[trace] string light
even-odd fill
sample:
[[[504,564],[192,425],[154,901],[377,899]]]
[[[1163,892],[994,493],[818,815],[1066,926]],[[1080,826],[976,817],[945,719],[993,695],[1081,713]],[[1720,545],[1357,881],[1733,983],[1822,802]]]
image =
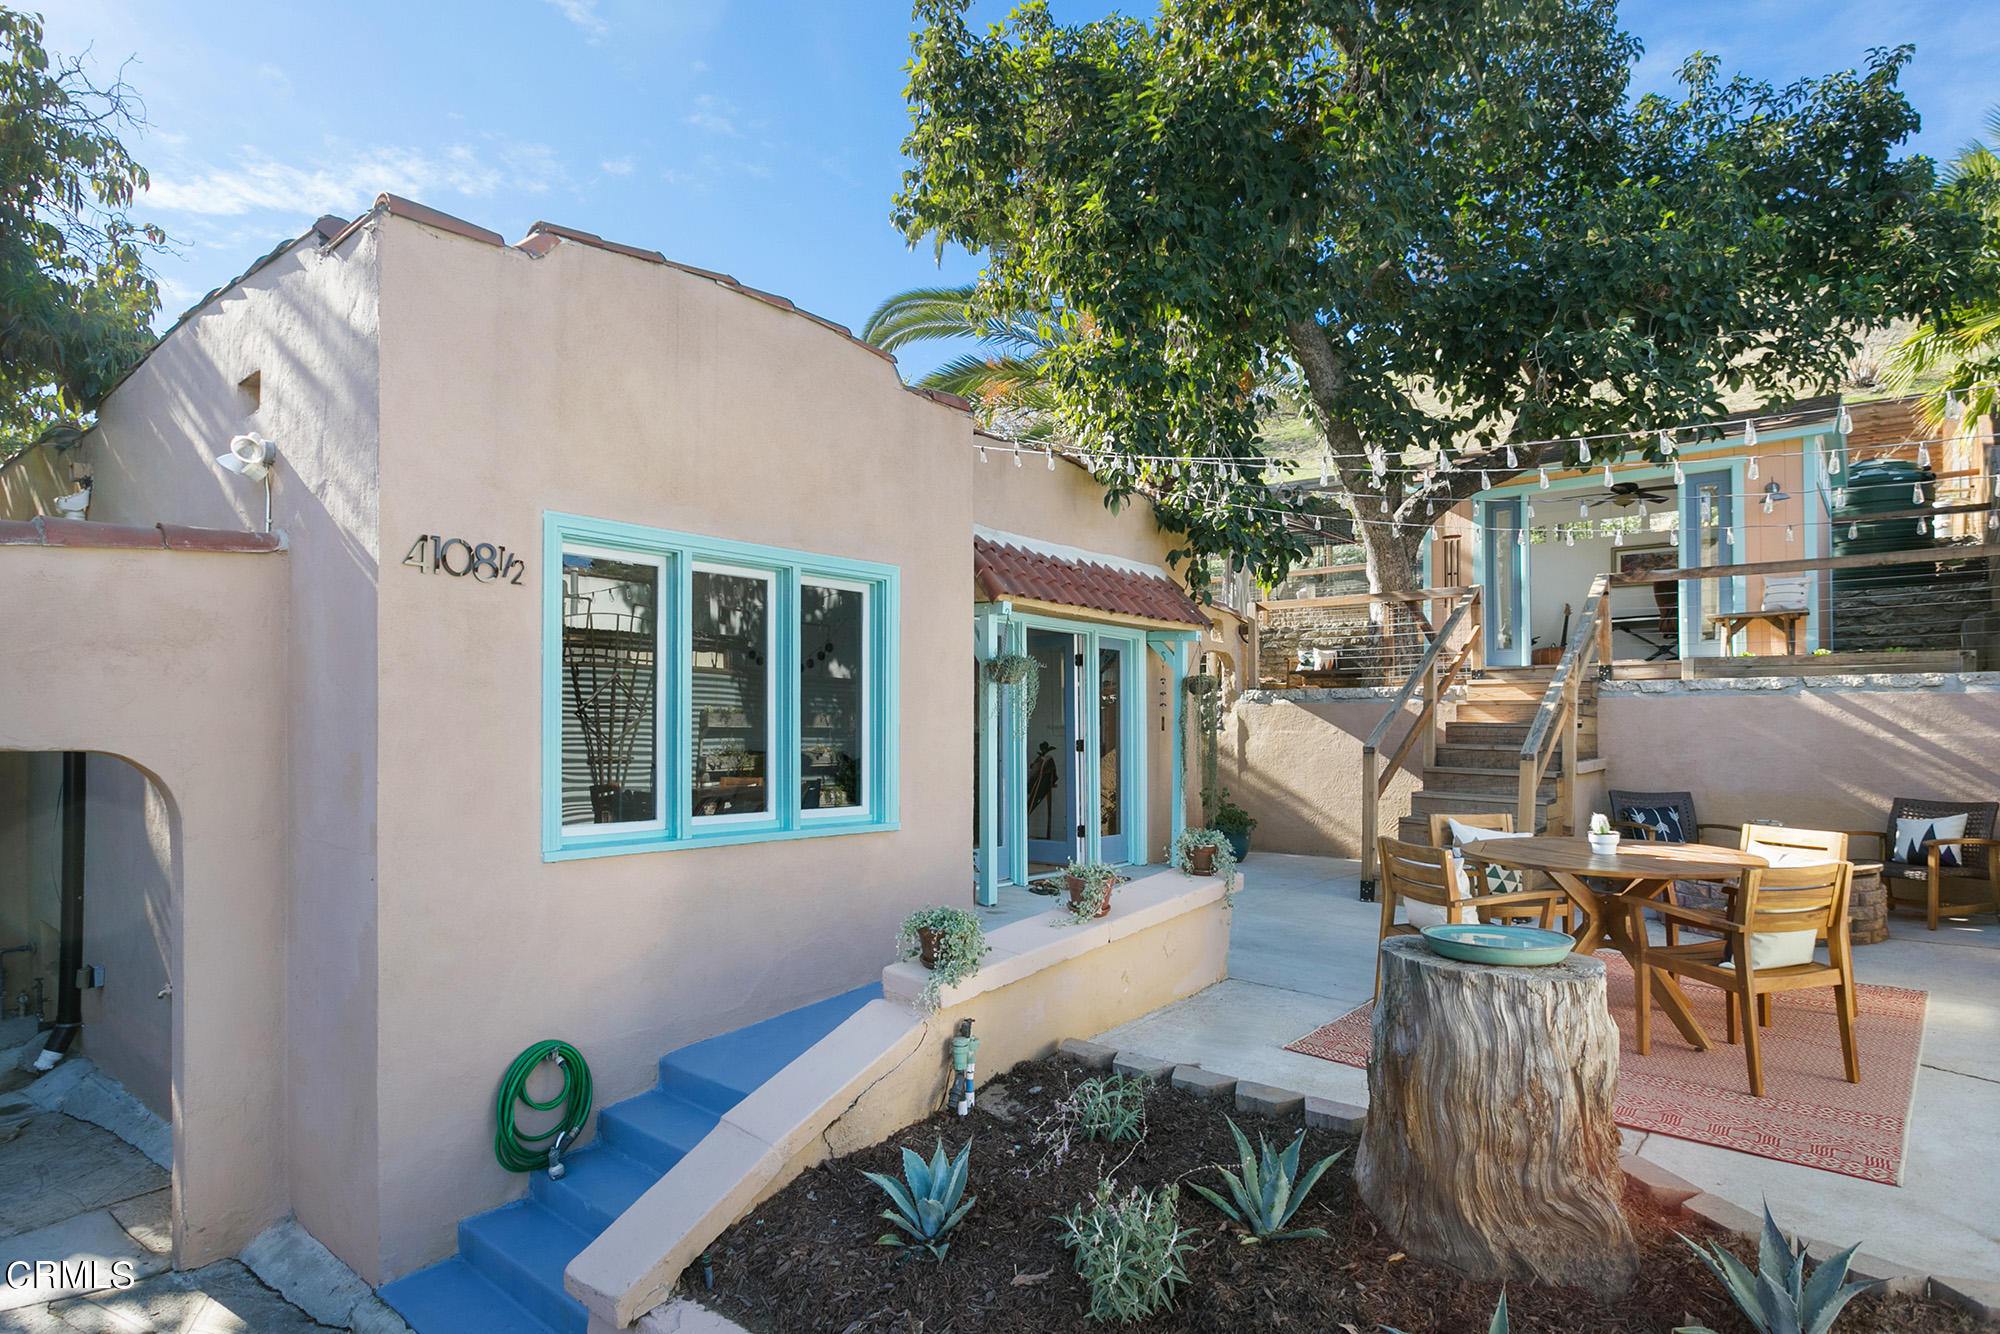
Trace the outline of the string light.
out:
[[[1530,500],[1525,503],[1525,515],[1529,518],[1533,518],[1536,512],[1534,503]]]
[[[1743,443],[1745,448],[1754,447],[1758,440],[1755,419],[1745,419],[1744,424],[1744,434]]]
[[[1833,499],[1833,508],[1838,509],[1845,508],[1847,501],[1847,489],[1843,486],[1835,488],[1832,493]]]
[[[982,443],[977,446],[980,462],[985,463],[989,461],[986,446]]]
[[[1680,544],[1680,534],[1677,526],[1670,531],[1669,536],[1670,546],[1674,548],[1678,548]]]
[[[1319,477],[1319,483],[1321,487],[1329,486],[1330,478],[1331,457],[1329,452],[1323,453]]]
[[[1606,461],[1603,467],[1603,472],[1604,484],[1608,487],[1613,486],[1613,475],[1610,463]]]
[[[1590,446],[1587,439],[1580,437],[1576,441],[1579,453],[1579,460],[1581,464],[1588,464],[1592,458]]]
[[[1944,416],[1947,421],[1958,422],[1964,417],[1964,405],[1952,391],[1946,390]]]
[[[1046,452],[1047,468],[1051,471],[1055,470],[1055,462],[1056,456],[1054,450],[1050,450]]]
[[[1020,446],[1016,443],[1013,460],[1015,466],[1019,468],[1023,466],[1022,454]]]
[[[1915,505],[1922,505],[1926,502],[1921,483],[1920,483],[1913,486],[1912,498]]]
[[[1544,466],[1539,469],[1539,488],[1545,490],[1549,489],[1551,484],[1547,468]]]
[[[1481,486],[1482,490],[1491,489],[1492,484],[1490,476],[1487,470],[1481,469],[1480,474]]]
[[[1732,530],[1726,526],[1720,527],[1720,533],[1722,545],[1726,547],[1733,545],[1733,539]]]
[[[1659,442],[1662,453],[1667,456],[1672,456],[1676,449],[1675,443],[1668,432],[1662,431],[1659,435]]]
[[[1564,540],[1565,546],[1573,547],[1575,543],[1575,530],[1573,526],[1565,526],[1564,531]]]
[[[1858,540],[1859,534],[1858,523],[1851,522],[1847,533],[1849,540]]]
[[[1514,447],[1511,443],[1507,445],[1505,452],[1505,458],[1506,464],[1510,469],[1518,467],[1518,457]]]
[[[1524,547],[1528,545],[1529,539],[1527,527],[1517,528],[1517,545]]]
[[[1579,517],[1583,519],[1588,519],[1588,502],[1579,502]]]
[[[1613,542],[1613,547],[1622,547],[1624,544],[1624,532],[1622,527],[1614,531]]]
[[[1785,525],[1785,541],[1789,544],[1794,541],[1794,529],[1792,524],[1789,523]]]
[[[1919,444],[1916,461],[1919,468],[1929,469],[1931,460],[1927,444]]]
[[[1684,483],[1684,474],[1680,460],[1676,456],[1673,466],[1673,476],[1674,480],[1677,485]]]
[[[1835,427],[1836,431],[1843,437],[1850,435],[1853,429],[1851,414],[1846,404],[1842,403],[1838,411]]]
[[[1996,511],[1990,514],[1986,525],[1989,531],[2000,531],[2000,511]]]
[[[1753,455],[1748,461],[1747,470],[1747,477],[1751,480],[1755,480],[1760,476],[1758,459]]]
[[[1929,531],[1929,524],[1927,519],[1919,518],[1917,524],[1917,530],[1920,535],[1927,535]]]

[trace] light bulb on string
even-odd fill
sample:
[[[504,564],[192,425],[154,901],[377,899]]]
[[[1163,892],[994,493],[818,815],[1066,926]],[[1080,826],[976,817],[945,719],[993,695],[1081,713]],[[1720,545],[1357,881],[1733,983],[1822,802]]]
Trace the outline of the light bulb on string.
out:
[[[1947,390],[1945,395],[1944,418],[1949,421],[1956,422],[1962,420],[1964,413],[1964,405],[1952,391]]]
[[[1847,406],[1843,403],[1838,412],[1836,422],[1836,431],[1844,437],[1852,433],[1853,427],[1852,418]]]
[[[1676,456],[1673,467],[1673,474],[1674,482],[1678,485],[1684,483],[1684,473],[1678,457]]]
[[[1846,507],[1847,488],[1842,487],[1835,487],[1832,493],[1834,508],[1838,509]]]
[[[1055,470],[1055,453],[1052,449],[1046,452],[1047,469],[1051,471]]]
[[[1330,481],[1330,453],[1323,454],[1319,477],[1319,483],[1322,488],[1328,486]]]
[[[1929,469],[1931,460],[1927,444],[1919,443],[1916,459],[1917,465],[1921,468]]]
[[[1390,513],[1390,507],[1388,499],[1385,495],[1381,501],[1381,513],[1386,514]]]
[[[1544,466],[1539,469],[1539,488],[1545,490],[1550,488],[1551,484],[1547,468]]]
[[[1920,483],[1913,486],[1913,504],[1921,506],[1925,501],[1922,485]]]
[[[1487,471],[1482,469],[1480,473],[1480,477],[1482,490],[1490,489],[1492,485],[1490,475]]]
[[[1675,453],[1676,447],[1671,435],[1663,430],[1659,435],[1659,444],[1662,454],[1670,457]]]
[[[1929,524],[1927,519],[1919,517],[1917,524],[1917,530],[1920,535],[1927,535],[1929,532]]]
[[[1762,513],[1769,514],[1773,512],[1773,498],[1767,491],[1762,498]]]
[[[1575,531],[1574,526],[1565,526],[1564,531],[1564,544],[1569,547],[1573,547],[1575,543]]]
[[[1989,531],[2000,531],[2000,510],[1990,514],[1986,525]]]
[[[1677,548],[1680,544],[1680,536],[1678,527],[1676,527],[1669,532],[1670,547]]]
[[[1023,466],[1021,450],[1018,444],[1015,446],[1013,459],[1015,467],[1019,468]]]
[[[1518,466],[1518,458],[1516,450],[1510,443],[1506,448],[1505,453],[1505,458],[1506,464],[1510,469]]]
[[[978,446],[978,451],[980,462],[985,463],[989,461],[986,447],[983,443]]]
[[[1754,419],[1746,419],[1744,423],[1744,448],[1754,447],[1757,442],[1757,431]]]
[[[1613,547],[1623,547],[1624,543],[1624,532],[1621,527],[1614,532],[1613,539]]]
[[[1754,480],[1758,478],[1760,474],[1758,459],[1753,455],[1748,461],[1747,470],[1747,475],[1748,479]]]
[[[1604,463],[1603,472],[1604,484],[1608,487],[1613,486],[1613,477],[1611,464],[1608,461]]]
[[[1434,517],[1436,512],[1435,503],[1434,499],[1426,501],[1426,515]]]
[[[1785,540],[1788,544],[1794,542],[1794,530],[1793,525],[1788,523],[1785,527]]]
[[[1529,518],[1533,518],[1536,512],[1534,504],[1531,500],[1525,503],[1525,515]]]
[[[1839,452],[1833,452],[1828,454],[1826,462],[1826,470],[1829,477],[1838,476],[1841,470],[1841,461]]]
[[[1577,442],[1578,447],[1580,464],[1588,464],[1592,458],[1590,446],[1586,439],[1579,438]]]
[[[1527,528],[1523,527],[1517,530],[1517,545],[1524,547],[1528,545],[1529,540]]]
[[[1859,534],[1858,523],[1850,522],[1848,533],[1848,537],[1850,541],[1859,539]]]
[[[1579,502],[1579,519],[1588,519],[1588,502]]]
[[[1728,547],[1733,545],[1733,541],[1732,530],[1725,526],[1720,529],[1721,542],[1723,546]]]

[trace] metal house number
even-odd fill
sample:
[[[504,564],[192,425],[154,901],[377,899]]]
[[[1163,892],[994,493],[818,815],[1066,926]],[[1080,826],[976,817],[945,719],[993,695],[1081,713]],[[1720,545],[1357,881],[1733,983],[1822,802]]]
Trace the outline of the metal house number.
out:
[[[509,553],[506,547],[488,543],[473,544],[462,538],[426,534],[419,537],[401,563],[429,573],[441,572],[454,577],[470,576],[482,583],[503,582],[519,586],[526,568],[524,559]]]

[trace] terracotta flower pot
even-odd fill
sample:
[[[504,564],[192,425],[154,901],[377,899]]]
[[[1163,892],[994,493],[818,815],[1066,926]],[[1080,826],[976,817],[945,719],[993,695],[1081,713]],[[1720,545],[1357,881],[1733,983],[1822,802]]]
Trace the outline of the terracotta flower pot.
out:
[[[1081,908],[1089,892],[1089,883],[1083,879],[1075,876],[1065,876],[1069,906],[1073,913]],[[1108,915],[1111,899],[1111,893],[1108,888],[1102,904],[1093,916],[1100,918]]]
[[[919,960],[925,969],[933,969],[937,966],[940,943],[940,931],[935,928],[918,928],[917,933],[919,952]]]
[[[1216,846],[1211,845],[1189,847],[1188,852],[1191,872],[1197,875],[1214,875],[1215,869]]]

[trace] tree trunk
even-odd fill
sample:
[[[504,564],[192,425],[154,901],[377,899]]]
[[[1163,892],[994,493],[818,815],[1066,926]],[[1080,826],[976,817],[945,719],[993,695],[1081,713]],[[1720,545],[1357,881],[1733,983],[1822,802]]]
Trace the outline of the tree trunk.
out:
[[[1604,965],[1580,955],[1546,968],[1503,968],[1455,962],[1433,954],[1419,936],[1385,939],[1369,1069],[1370,1104],[1355,1173],[1359,1194],[1402,1248],[1414,1256],[1451,1265],[1477,1280],[1513,1279],[1582,1286],[1607,1296],[1625,1291],[1637,1269],[1636,1249],[1620,1204],[1619,1134],[1613,1119],[1619,1042],[1607,1005]]]
[[[1427,530],[1419,522],[1407,524],[1399,537],[1393,527],[1366,523],[1357,525],[1356,537],[1363,553],[1371,593],[1415,591],[1424,587],[1421,572],[1422,541]],[[1423,609],[1419,604],[1396,602],[1376,603],[1372,614],[1382,646],[1384,675],[1388,684],[1399,684],[1409,673],[1428,646],[1419,618]]]

